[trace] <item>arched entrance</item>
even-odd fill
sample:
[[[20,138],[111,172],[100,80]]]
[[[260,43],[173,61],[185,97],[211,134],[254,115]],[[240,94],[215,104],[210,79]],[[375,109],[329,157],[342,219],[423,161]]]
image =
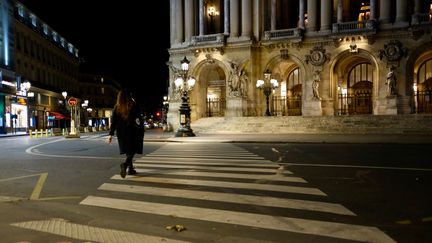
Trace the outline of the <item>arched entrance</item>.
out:
[[[415,107],[416,113],[432,113],[432,57],[421,62],[418,69],[416,73],[417,73],[416,81],[413,86],[415,94]]]
[[[225,115],[226,103],[226,76],[224,71],[215,61],[214,63],[207,63],[201,66],[199,73],[198,79],[197,100],[196,104],[198,113],[196,117],[221,117]]]
[[[373,89],[376,77],[376,73],[373,62],[369,60],[365,52],[356,56],[348,55],[342,55],[335,66],[333,75],[334,80],[332,81],[337,83],[337,93],[336,110],[335,115],[350,115],[373,114],[373,99],[374,91]]]
[[[302,92],[304,77],[298,65],[294,61],[290,60],[285,60],[277,64],[277,67],[273,71],[273,75],[275,79],[279,82],[279,87],[275,91],[272,98],[271,103],[271,114],[281,116],[302,116]]]

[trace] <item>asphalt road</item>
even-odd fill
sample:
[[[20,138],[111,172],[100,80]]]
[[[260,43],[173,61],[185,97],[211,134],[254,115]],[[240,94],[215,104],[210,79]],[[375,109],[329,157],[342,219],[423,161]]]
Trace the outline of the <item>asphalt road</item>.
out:
[[[1,242],[358,242],[432,242],[432,193],[432,167],[428,152],[429,144],[392,144],[240,143],[215,143],[210,141],[197,143],[160,142],[145,142],[145,153],[136,157],[135,166],[140,174],[123,179],[119,178],[119,164],[124,158],[118,154],[117,144],[107,145],[104,134],[90,134],[77,139],[13,137],[0,139],[0,211],[2,215],[0,222]]]

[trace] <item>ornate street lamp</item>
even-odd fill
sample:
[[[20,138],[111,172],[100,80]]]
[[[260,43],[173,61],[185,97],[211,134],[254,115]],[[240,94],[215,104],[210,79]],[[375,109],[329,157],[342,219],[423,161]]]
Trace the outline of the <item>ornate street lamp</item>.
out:
[[[88,124],[87,120],[88,116],[88,114],[86,112],[87,108],[89,104],[89,100],[84,100],[82,104],[81,105],[83,109],[83,115],[84,127],[87,128]]]
[[[163,120],[162,120],[164,131],[167,131],[168,130],[167,117],[169,109],[169,101],[168,96],[163,96]]]
[[[267,116],[271,116],[271,114],[269,110],[269,97],[273,90],[275,90],[278,86],[278,82],[276,79],[272,79],[271,76],[271,72],[268,70],[267,69],[264,73],[264,80],[257,80],[256,84],[257,88],[261,89],[266,97],[266,110],[265,115]]]
[[[192,77],[188,76],[189,65],[189,61],[185,56],[181,63],[181,69],[178,70],[178,77],[175,81],[175,85],[182,95],[182,101],[181,105],[179,109],[179,122],[180,124],[175,135],[177,137],[188,137],[195,136],[190,126],[190,116],[191,110],[189,104],[189,99],[188,94],[192,89],[195,84],[196,80]]]

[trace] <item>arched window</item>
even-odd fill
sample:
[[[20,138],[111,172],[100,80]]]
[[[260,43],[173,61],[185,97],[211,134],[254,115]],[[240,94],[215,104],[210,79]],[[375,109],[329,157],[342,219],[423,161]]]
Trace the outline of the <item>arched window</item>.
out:
[[[373,69],[371,64],[367,62],[360,62],[351,68],[351,69],[348,73],[347,84],[347,88],[341,87],[341,91],[339,95],[339,114],[351,115],[358,114],[372,114],[373,107],[372,106],[372,98],[373,76]]]
[[[417,84],[419,84],[423,83],[430,78],[432,78],[432,58],[428,60],[427,60],[421,64],[418,71]]]
[[[432,113],[432,58],[425,61],[420,65],[417,76],[417,83],[414,84],[415,100],[416,113]]]
[[[347,88],[351,88],[357,83],[363,81],[368,81],[372,83],[373,83],[373,72],[372,65],[369,63],[360,63],[356,65],[349,71],[349,73],[347,86]]]
[[[299,84],[301,84],[299,68],[295,68],[297,69],[292,70],[289,75],[288,78],[288,89],[292,89],[295,86]]]

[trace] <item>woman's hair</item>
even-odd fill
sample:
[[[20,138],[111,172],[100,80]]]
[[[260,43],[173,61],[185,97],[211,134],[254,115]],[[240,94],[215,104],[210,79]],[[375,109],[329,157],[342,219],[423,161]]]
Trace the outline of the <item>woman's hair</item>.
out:
[[[116,104],[114,108],[114,111],[118,113],[123,120],[127,120],[128,117],[133,105],[134,105],[135,102],[132,97],[130,93],[124,90],[120,90],[117,95],[117,99]]]

